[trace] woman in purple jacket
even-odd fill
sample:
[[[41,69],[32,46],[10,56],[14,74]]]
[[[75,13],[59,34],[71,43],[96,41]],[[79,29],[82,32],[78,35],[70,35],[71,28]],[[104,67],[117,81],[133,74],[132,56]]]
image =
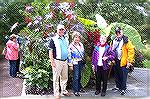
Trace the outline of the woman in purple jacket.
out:
[[[109,62],[114,60],[114,57],[115,55],[110,46],[106,43],[107,39],[107,37],[103,35],[101,35],[100,40],[95,47],[94,52],[93,50],[92,61],[93,69],[95,73],[96,79],[96,88],[95,95],[99,95],[97,94],[101,93],[101,96],[105,96],[106,94],[107,87],[107,83],[109,68],[110,67]],[[101,80],[103,82],[102,91],[101,88]]]

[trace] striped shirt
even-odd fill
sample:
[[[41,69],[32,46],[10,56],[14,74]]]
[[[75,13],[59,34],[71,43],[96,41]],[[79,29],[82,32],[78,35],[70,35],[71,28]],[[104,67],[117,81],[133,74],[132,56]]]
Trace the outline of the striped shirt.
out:
[[[57,35],[51,39],[49,48],[51,48],[49,49],[53,51],[53,58],[55,59],[59,59],[63,60],[67,59],[68,55],[68,47],[69,43],[68,38],[63,36],[64,37],[59,37],[59,35]]]

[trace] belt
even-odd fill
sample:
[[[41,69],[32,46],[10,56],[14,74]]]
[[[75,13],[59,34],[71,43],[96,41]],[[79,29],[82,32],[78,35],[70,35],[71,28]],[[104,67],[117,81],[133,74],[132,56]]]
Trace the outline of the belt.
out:
[[[83,59],[79,58],[73,58],[74,61],[81,61]]]
[[[63,59],[55,59],[61,61],[66,61],[68,59],[61,60]]]

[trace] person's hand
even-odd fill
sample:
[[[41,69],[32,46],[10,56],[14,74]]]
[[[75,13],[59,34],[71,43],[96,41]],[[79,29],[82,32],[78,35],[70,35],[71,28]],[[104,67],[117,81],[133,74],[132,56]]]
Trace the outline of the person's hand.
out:
[[[55,68],[56,66],[55,62],[53,61],[51,61],[51,66]]]
[[[129,62],[127,62],[127,64],[126,68],[128,68],[133,65]]]
[[[105,61],[109,58],[107,57],[106,57],[101,58]]]
[[[73,65],[72,63],[68,63],[68,64],[71,68]]]
[[[73,64],[72,63],[68,63],[70,71],[71,70],[73,70]]]
[[[93,66],[92,64],[92,68],[94,75],[95,73],[94,64]]]

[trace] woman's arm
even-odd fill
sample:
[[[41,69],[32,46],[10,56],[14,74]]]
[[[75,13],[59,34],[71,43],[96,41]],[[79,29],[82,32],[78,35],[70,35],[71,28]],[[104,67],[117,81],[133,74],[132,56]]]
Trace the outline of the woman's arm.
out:
[[[115,59],[115,54],[111,47],[109,47],[108,52],[108,60],[112,60],[111,61]]]
[[[16,50],[20,49],[19,48],[19,44],[16,42],[15,41],[12,45],[12,47]]]

